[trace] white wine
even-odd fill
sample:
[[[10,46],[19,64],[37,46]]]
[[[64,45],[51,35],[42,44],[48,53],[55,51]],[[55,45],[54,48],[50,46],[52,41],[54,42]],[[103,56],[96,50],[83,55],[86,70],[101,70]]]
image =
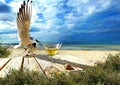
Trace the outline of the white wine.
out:
[[[56,53],[57,55],[58,49],[54,48],[48,48],[46,49],[45,49],[48,53],[50,56],[54,56]]]
[[[43,44],[44,49],[47,51],[48,55],[53,56],[57,54],[59,49],[60,49],[60,48],[62,44]]]

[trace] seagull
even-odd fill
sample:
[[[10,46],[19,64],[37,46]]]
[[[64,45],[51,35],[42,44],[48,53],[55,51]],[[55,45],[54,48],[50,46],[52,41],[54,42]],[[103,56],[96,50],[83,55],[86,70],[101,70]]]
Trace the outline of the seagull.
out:
[[[31,20],[32,12],[32,1],[30,0],[26,1],[28,2],[23,1],[23,5],[22,3],[20,9],[19,7],[19,12],[17,14],[17,20],[16,18],[17,22],[17,26],[18,30],[17,28],[18,34],[18,39],[20,43],[13,48],[26,47],[27,55],[29,54],[33,54],[34,50],[35,52],[36,46],[36,42],[35,42],[30,38],[30,34],[29,33]]]

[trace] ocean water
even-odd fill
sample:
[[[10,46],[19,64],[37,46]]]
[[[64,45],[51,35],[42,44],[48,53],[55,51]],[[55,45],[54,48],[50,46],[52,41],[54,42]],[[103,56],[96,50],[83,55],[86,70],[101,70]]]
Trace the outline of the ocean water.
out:
[[[70,49],[73,50],[71,49],[80,50],[120,50],[120,44],[72,44],[74,45],[70,44],[72,45],[63,45],[62,49]]]
[[[61,48],[61,49],[70,50],[120,50],[120,44],[63,44]],[[41,46],[38,47],[41,49],[43,49],[43,47]]]
[[[70,50],[120,50],[120,44],[63,44],[61,48],[61,49]],[[38,45],[38,49],[44,49],[42,45]],[[11,48],[12,48],[15,46],[13,45],[4,45]]]

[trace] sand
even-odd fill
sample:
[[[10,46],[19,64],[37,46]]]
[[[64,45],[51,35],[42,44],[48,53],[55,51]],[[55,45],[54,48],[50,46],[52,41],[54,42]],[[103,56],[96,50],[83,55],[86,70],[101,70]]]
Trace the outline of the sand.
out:
[[[60,50],[57,55],[53,57],[53,58],[57,60],[56,63],[61,60],[62,62],[62,60],[71,62],[80,64],[92,66],[97,62],[104,62],[107,58],[109,54],[115,55],[116,54],[120,53],[120,51],[114,50]],[[10,49],[12,54],[11,53],[10,57],[23,56],[25,54],[23,49]],[[47,56],[48,56],[45,50],[36,50],[35,53],[37,56],[37,57],[41,58]]]
[[[70,64],[74,69],[75,70],[69,72],[78,72],[82,70],[86,67],[88,66],[92,66],[96,65],[96,62],[101,62],[101,63],[105,62],[105,61],[107,58],[109,54],[115,55],[116,54],[120,53],[120,51],[108,50],[105,51],[101,50],[60,50],[55,56],[51,57],[48,55],[47,54],[45,50],[37,50],[35,51],[35,55],[33,56],[25,56],[25,54],[24,49],[8,49],[11,51],[11,55],[7,58],[0,58],[0,78],[2,78],[6,76],[10,71],[12,69],[16,69],[16,70],[20,68],[26,68],[30,70],[38,71],[42,73],[47,77],[50,77],[51,75],[51,71],[55,72],[58,71],[62,71],[66,72],[65,66],[66,64]],[[54,70],[57,69],[59,70]],[[53,60],[53,64],[52,62]],[[53,68],[54,66],[54,69]],[[47,69],[49,70],[46,70]]]

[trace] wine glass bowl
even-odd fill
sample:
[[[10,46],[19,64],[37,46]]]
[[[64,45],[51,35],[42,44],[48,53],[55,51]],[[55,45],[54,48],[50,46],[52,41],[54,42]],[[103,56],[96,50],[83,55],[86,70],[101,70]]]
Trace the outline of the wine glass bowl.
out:
[[[53,56],[57,54],[62,45],[61,43],[56,43],[58,44],[43,44],[44,49],[47,51],[48,55]]]

